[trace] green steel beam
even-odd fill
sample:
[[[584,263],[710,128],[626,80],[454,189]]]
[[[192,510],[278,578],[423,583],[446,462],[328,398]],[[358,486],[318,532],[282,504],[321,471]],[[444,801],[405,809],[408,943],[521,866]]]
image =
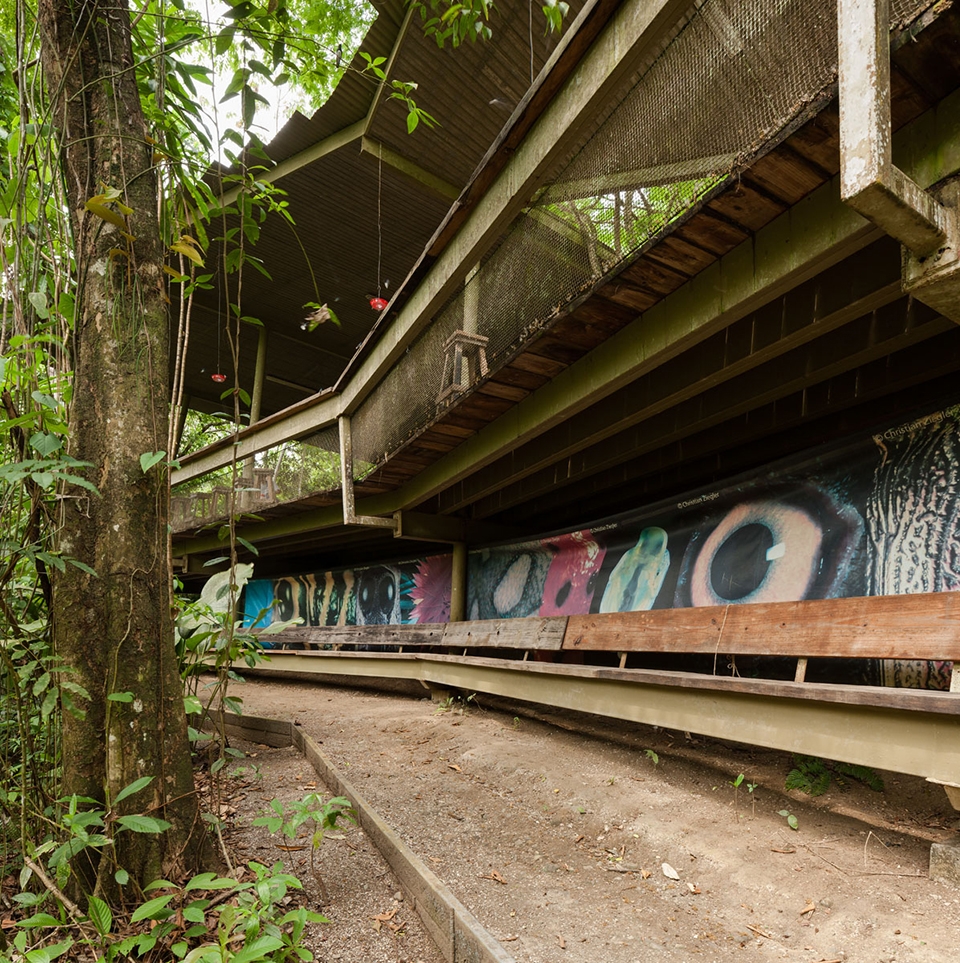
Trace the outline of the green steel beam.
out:
[[[460,190],[452,184],[432,174],[408,158],[377,141],[364,135],[361,139],[361,152],[365,153],[431,191],[444,200],[453,201],[459,196]]]
[[[258,174],[257,179],[264,182],[272,183],[357,140],[363,135],[367,128],[368,120],[365,118],[350,125],[279,163],[269,170]],[[228,206],[236,200],[241,192],[241,188],[232,188],[221,196],[219,203],[223,206]]]
[[[632,682],[595,667],[556,666],[544,663],[515,663],[513,667],[454,657],[418,657],[415,653],[383,657],[373,653],[309,653],[279,652],[269,669],[243,669],[245,675],[354,677],[417,680],[427,685],[489,694],[723,739],[906,773],[950,784],[960,784],[960,716],[730,691]]]

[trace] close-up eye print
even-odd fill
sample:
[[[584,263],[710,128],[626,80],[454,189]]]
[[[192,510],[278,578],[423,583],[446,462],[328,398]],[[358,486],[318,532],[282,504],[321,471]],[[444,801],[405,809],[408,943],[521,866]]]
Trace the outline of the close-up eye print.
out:
[[[859,514],[824,490],[807,486],[786,496],[745,501],[698,528],[691,537],[682,561],[675,604],[697,606],[786,601],[831,597],[847,577],[851,563],[862,538],[863,525]]]
[[[399,597],[397,587],[398,573],[390,568],[378,566],[357,572],[356,597],[358,624],[389,624],[399,621]]]

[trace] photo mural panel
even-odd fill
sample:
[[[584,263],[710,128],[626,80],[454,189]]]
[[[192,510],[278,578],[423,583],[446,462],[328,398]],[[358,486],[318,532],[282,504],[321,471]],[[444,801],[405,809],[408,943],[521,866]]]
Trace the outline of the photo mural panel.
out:
[[[467,618],[486,619],[633,611],[665,608],[955,590],[960,586],[960,406],[953,406],[855,440],[778,463],[760,472],[606,520],[579,531],[555,533],[536,540],[473,551],[468,556]],[[443,622],[449,620],[452,555],[441,555],[394,564],[290,577],[248,586],[245,613],[253,619],[271,592],[277,618],[299,618],[309,625],[336,625]],[[889,682],[944,687],[950,679],[948,665],[904,663],[888,667]]]

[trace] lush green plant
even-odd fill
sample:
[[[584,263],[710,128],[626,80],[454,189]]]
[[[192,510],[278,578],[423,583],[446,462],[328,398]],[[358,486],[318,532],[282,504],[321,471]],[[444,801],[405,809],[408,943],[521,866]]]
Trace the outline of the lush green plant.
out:
[[[438,703],[434,713],[441,714],[452,712],[460,715],[464,715],[468,714],[471,704],[477,705],[479,704],[474,702],[477,693],[472,693],[466,696],[461,693],[453,693]]]
[[[297,839],[301,828],[307,826],[310,833],[310,869],[320,886],[323,902],[327,902],[329,897],[322,877],[315,865],[315,855],[327,832],[336,828],[338,820],[342,818],[349,822],[356,823],[356,811],[347,797],[335,797],[325,800],[318,794],[312,793],[303,798],[285,805],[278,800],[272,801],[268,812],[254,820],[254,825],[266,827],[271,834],[279,833],[292,840]]]
[[[871,768],[859,765],[828,761],[815,757],[793,754],[794,767],[786,777],[785,789],[797,789],[811,796],[819,796],[826,792],[832,782],[844,790],[848,788],[844,777],[849,777],[863,783],[873,790],[879,792],[885,790],[882,778]]]

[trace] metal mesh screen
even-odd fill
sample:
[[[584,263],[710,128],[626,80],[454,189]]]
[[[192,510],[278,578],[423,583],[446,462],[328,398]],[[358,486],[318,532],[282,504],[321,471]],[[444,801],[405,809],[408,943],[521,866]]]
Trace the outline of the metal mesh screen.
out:
[[[499,243],[353,416],[356,462],[379,465],[431,423],[448,406],[460,400],[487,375],[508,362],[574,299],[666,232],[708,192],[716,190],[766,148],[835,84],[837,57],[836,0],[706,0],[579,148],[538,192]],[[929,4],[919,0],[895,0],[890,21],[900,24]]]

